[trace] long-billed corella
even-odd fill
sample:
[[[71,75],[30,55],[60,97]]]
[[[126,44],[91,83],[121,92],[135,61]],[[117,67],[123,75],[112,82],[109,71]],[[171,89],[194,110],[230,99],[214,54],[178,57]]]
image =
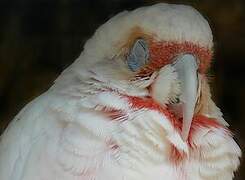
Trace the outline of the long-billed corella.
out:
[[[95,34],[85,44],[84,49],[78,59],[60,75],[50,89],[24,107],[1,136],[0,145],[0,180],[152,180],[232,180],[240,162],[241,150],[234,140],[219,109],[212,100],[206,74],[211,62],[213,51],[213,39],[211,30],[207,21],[193,7],[182,5],[174,5],[161,3],[152,6],[144,7],[131,11],[125,11],[112,18],[96,30]]]

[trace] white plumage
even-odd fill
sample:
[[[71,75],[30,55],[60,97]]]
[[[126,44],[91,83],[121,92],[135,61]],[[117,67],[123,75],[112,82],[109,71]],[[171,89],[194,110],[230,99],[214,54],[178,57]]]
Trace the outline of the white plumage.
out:
[[[176,102],[181,92],[178,74],[170,62],[143,76],[137,72],[130,71],[125,60],[135,38],[144,38],[157,43],[188,44],[184,46],[172,46],[182,48],[178,53],[172,56],[174,58],[185,53],[192,54],[198,58],[193,48],[197,46],[201,52],[204,48],[211,51],[213,45],[211,30],[206,20],[195,10],[189,6],[179,5],[157,4],[153,6],[140,8],[130,12],[125,11],[115,16],[97,30],[92,38],[88,40],[79,58],[61,74],[50,89],[27,105],[15,118],[1,137],[0,148],[0,180],[7,180],[164,180],[231,180],[239,164],[240,149],[233,139],[229,131],[220,111],[212,101],[205,73],[198,71],[198,97],[194,116],[198,120],[193,120],[188,141],[182,139],[177,117],[183,115],[175,109],[169,110],[172,105],[176,108]],[[156,51],[152,48],[151,53]],[[150,50],[153,45],[149,45]]]

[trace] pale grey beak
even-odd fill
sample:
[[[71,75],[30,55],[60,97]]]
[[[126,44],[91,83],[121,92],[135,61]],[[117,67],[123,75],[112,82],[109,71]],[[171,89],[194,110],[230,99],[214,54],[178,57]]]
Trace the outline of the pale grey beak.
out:
[[[186,54],[179,56],[175,62],[173,63],[173,67],[175,68],[179,78],[181,85],[181,91],[180,100],[183,105],[182,108],[183,115],[182,136],[182,137],[185,142],[188,138],[191,125],[194,113],[196,103],[197,99],[198,83],[198,76],[197,72],[198,68],[197,60],[193,55],[189,54]]]

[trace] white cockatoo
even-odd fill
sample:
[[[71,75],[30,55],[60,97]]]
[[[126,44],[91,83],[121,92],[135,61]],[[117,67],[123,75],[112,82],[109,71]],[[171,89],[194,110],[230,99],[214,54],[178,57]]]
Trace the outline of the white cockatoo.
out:
[[[234,171],[238,168],[241,150],[234,140],[226,122],[225,122],[219,109],[212,101],[206,73],[211,61],[213,44],[212,33],[208,23],[193,7],[182,5],[173,5],[160,3],[152,6],[140,8],[129,12],[125,11],[112,18],[98,29],[90,40],[86,42],[84,49],[79,58],[61,74],[50,89],[23,108],[6,130],[1,137],[0,148],[0,180],[6,180],[231,180],[234,176]]]

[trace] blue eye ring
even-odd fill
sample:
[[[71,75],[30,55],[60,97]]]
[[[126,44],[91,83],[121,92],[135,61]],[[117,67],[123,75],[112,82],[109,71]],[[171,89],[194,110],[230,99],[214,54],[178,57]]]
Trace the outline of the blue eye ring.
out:
[[[144,39],[140,38],[138,40],[137,38],[134,44],[130,50],[126,58],[127,64],[130,70],[134,72],[139,70],[141,68],[147,64],[148,64],[149,60],[149,50],[147,42]]]

